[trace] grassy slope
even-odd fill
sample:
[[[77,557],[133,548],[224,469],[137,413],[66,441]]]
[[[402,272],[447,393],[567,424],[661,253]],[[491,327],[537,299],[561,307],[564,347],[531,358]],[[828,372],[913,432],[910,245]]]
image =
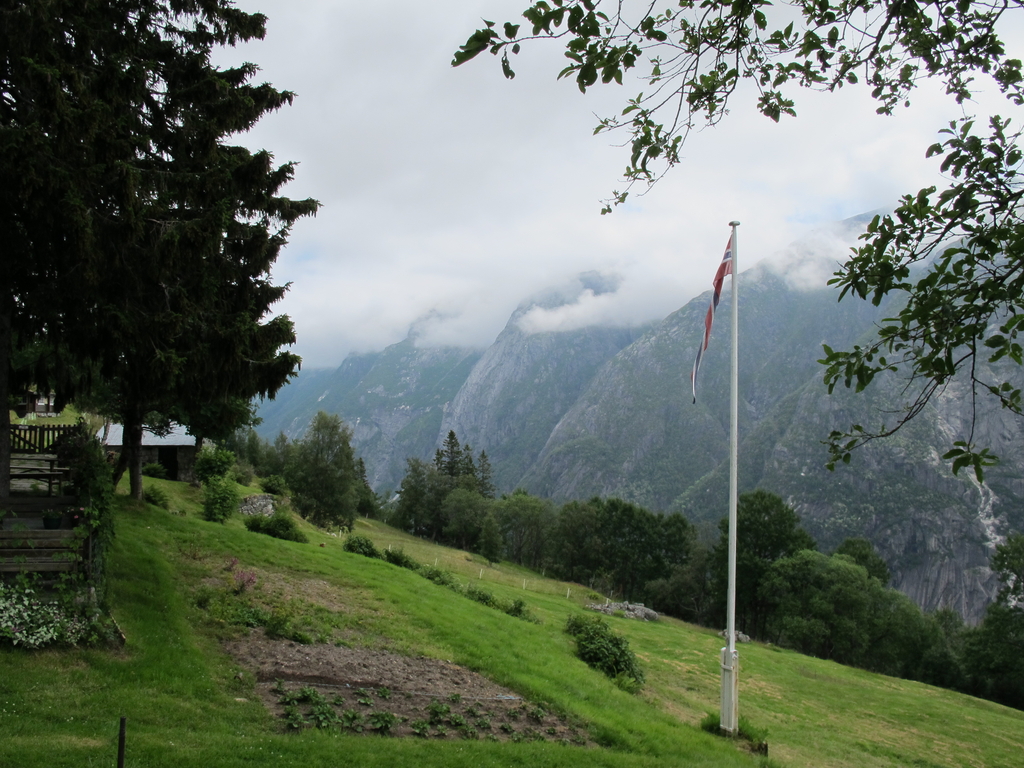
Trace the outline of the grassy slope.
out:
[[[688,725],[718,706],[717,650],[722,642],[713,633],[670,620],[649,624],[612,619],[615,629],[627,635],[648,669],[648,687],[638,698],[626,695],[573,657],[571,643],[559,630],[566,615],[587,598],[587,591],[508,566],[490,568],[467,554],[414,540],[377,523],[360,521],[358,529],[383,547],[400,545],[418,560],[450,567],[464,580],[483,578],[484,586],[503,596],[523,596],[544,624],[531,625],[466,600],[407,571],[341,551],[340,540],[311,530],[309,546],[282,542],[246,532],[237,518],[224,527],[200,521],[193,489],[174,483],[160,483],[172,494],[172,507],[189,510],[186,518],[121,501],[117,537],[110,561],[113,613],[129,640],[121,651],[0,651],[0,765],[13,767],[111,765],[115,756],[118,717],[128,716],[128,766],[342,765],[515,766],[754,766],[756,760]],[[535,699],[590,722],[598,740],[612,748],[588,751],[551,744],[503,744],[384,739],[328,733],[283,734],[251,696],[251,679],[236,680],[236,669],[218,648],[215,626],[202,625],[188,595],[200,581],[223,578],[223,563],[232,556],[259,574],[262,589],[331,606],[337,614],[338,637],[350,642],[455,660]],[[1024,713],[925,686],[881,677],[764,646],[742,646],[741,711],[754,725],[768,728],[772,759],[788,766],[1009,766],[1018,764],[1024,741]]]

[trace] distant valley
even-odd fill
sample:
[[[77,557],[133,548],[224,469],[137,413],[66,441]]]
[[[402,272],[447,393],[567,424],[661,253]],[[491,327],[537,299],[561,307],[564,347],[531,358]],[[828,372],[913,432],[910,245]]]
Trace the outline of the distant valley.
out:
[[[408,457],[430,459],[450,429],[475,451],[486,450],[500,491],[518,488],[556,500],[614,495],[658,511],[682,511],[694,522],[714,526],[727,512],[729,288],[723,295],[711,344],[702,367],[697,404],[691,403],[689,376],[710,294],[704,293],[659,322],[639,327],[591,327],[530,333],[522,321],[531,310],[573,304],[584,291],[615,290],[592,275],[582,275],[575,286],[525,300],[487,350],[418,347],[414,335],[377,353],[350,356],[335,370],[307,370],[260,409],[262,436],[300,436],[318,409],[339,414],[353,430],[353,445],[365,462],[370,483],[378,492],[398,489]],[[970,424],[969,399],[956,381],[920,418],[892,437],[871,443],[854,455],[852,463],[828,472],[823,442],[830,429],[875,422],[897,404],[902,384],[893,377],[860,394],[840,390],[829,397],[822,382],[822,343],[845,349],[870,333],[874,322],[892,313],[892,307],[849,299],[837,303],[837,292],[820,286],[863,220],[851,220],[827,235],[794,244],[780,259],[760,263],[740,275],[740,491],[763,487],[785,497],[826,552],[848,536],[867,536],[893,571],[893,584],[927,609],[954,607],[969,621],[977,621],[999,586],[987,566],[992,548],[1007,531],[1024,528],[1024,460],[1014,448],[1021,444],[1021,421],[996,409],[980,407],[974,431],[1003,458],[982,487],[966,472],[955,478],[939,457]]]

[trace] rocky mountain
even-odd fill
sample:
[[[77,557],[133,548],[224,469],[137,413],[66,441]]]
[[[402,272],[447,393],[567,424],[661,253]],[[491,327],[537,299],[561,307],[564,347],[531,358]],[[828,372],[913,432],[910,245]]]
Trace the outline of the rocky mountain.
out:
[[[336,371],[301,372],[294,384],[283,389],[274,400],[264,402],[258,412],[264,423],[259,428],[264,437],[272,440],[280,431],[294,439],[302,436],[316,412],[320,410],[338,414],[353,431],[353,445],[366,464],[368,480],[376,490],[396,489],[404,475],[407,457],[429,458],[434,453],[445,409],[462,386],[481,353],[477,350],[454,347],[420,348],[411,337],[378,353],[348,356]]]
[[[365,459],[372,484],[380,490],[398,487],[407,457],[430,458],[450,428],[476,451],[487,450],[499,490],[519,488],[557,500],[615,495],[656,510],[680,510],[695,522],[713,526],[727,513],[730,294],[726,289],[700,376],[697,403],[692,403],[689,374],[710,297],[706,292],[659,323],[645,328],[593,327],[538,331],[527,322],[532,311],[569,304],[583,291],[614,291],[616,286],[586,274],[575,284],[523,302],[487,351],[418,348],[413,337],[378,354],[349,357],[336,372],[305,372],[261,412],[265,437],[281,430],[296,437],[319,408],[337,413],[353,428],[355,449]],[[1022,438],[1022,421],[968,396],[964,383],[955,381],[921,416],[894,436],[867,444],[849,464],[828,472],[823,441],[831,429],[878,422],[879,414],[897,409],[905,384],[894,376],[857,395],[842,389],[829,397],[822,382],[822,344],[846,349],[894,309],[850,299],[838,303],[836,291],[820,287],[831,268],[821,255],[841,256],[836,239],[795,244],[779,261],[762,263],[740,275],[740,491],[763,487],[788,499],[825,552],[849,536],[867,536],[892,568],[893,583],[928,610],[947,605],[976,621],[998,586],[987,566],[993,547],[1007,531],[1024,529],[1024,460],[1014,450]],[[966,472],[955,478],[939,455],[971,428],[1004,459],[982,487]],[[847,234],[863,222],[846,222]]]
[[[520,486],[537,460],[555,427],[576,402],[602,365],[640,336],[643,329],[591,327],[566,331],[527,332],[519,323],[535,307],[553,307],[576,297],[556,295],[532,300],[520,305],[492,346],[486,350],[453,400],[442,422],[442,435],[451,430],[477,451],[485,450],[494,469],[494,481],[499,488],[510,490]]]

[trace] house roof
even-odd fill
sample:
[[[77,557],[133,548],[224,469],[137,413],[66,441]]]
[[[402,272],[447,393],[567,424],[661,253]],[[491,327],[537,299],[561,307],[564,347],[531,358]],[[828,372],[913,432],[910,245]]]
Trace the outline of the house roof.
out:
[[[163,436],[156,435],[148,430],[143,431],[142,446],[195,446],[196,438],[188,434],[184,426],[175,424],[167,435]],[[109,429],[106,440],[103,440],[103,429],[98,431],[97,436],[106,446],[123,446],[123,427],[119,424],[112,424]]]

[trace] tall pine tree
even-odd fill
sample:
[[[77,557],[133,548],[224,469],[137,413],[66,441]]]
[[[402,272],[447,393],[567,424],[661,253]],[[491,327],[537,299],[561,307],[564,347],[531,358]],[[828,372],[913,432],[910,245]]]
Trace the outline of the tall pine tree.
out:
[[[0,156],[2,222],[12,234],[12,259],[3,259],[0,302],[0,397],[7,399],[10,350],[42,337],[67,353],[50,368],[57,391],[67,396],[91,381],[59,375],[73,358],[91,362],[87,370],[106,380],[124,424],[134,495],[141,494],[138,451],[147,412],[173,412],[207,430],[211,412],[223,421],[237,417],[234,401],[273,395],[294,371],[299,359],[280,349],[295,340],[290,320],[267,316],[286,288],[270,284],[269,273],[294,221],[317,210],[316,201],[289,201],[278,193],[294,172],[290,164],[275,166],[269,154],[228,145],[225,139],[252,126],[264,114],[290,102],[292,94],[249,82],[257,68],[250,64],[222,70],[210,64],[212,48],[264,36],[265,16],[240,12],[225,0],[133,0],[106,4],[79,3],[23,4],[0,19],[0,48],[3,54]],[[7,460],[4,439],[0,465]]]

